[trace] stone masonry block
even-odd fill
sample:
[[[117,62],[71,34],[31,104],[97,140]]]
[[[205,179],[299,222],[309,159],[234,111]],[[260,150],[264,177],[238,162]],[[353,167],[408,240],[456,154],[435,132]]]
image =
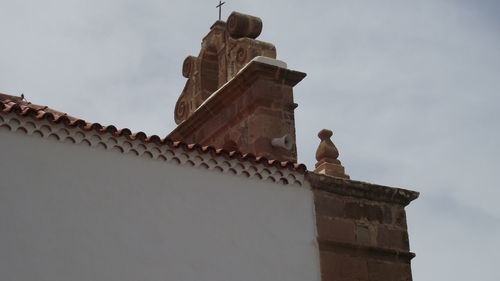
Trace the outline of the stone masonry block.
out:
[[[333,241],[347,243],[355,243],[355,226],[353,222],[345,220],[319,216],[318,215],[317,220],[318,235],[320,239]]]
[[[368,268],[369,278],[370,281],[412,281],[411,274],[410,264],[398,262],[387,262],[375,260],[368,260],[367,264]]]
[[[321,267],[322,281],[369,281],[368,269],[366,259],[359,257],[354,257],[347,255],[343,255],[337,254],[333,252],[327,251],[323,251],[320,253],[321,263]]]
[[[384,205],[383,208],[383,221],[381,221],[385,224],[392,224],[393,222],[393,208],[387,205]]]
[[[347,202],[345,205],[345,211],[346,217],[357,220],[364,219],[371,221],[375,221],[381,223],[383,222],[383,213],[381,205],[369,204],[365,204],[361,202],[352,201],[354,202]]]
[[[406,229],[407,227],[406,213],[404,209],[405,208],[400,207],[396,209],[395,216],[395,224],[398,226]]]
[[[409,244],[408,235],[406,230],[395,229],[391,229],[386,226],[379,225],[377,229],[377,245],[382,248],[386,248],[402,250],[407,251],[409,250]]]
[[[333,217],[342,218],[345,216],[344,207],[345,209],[345,202],[338,197],[329,193],[321,191],[314,191],[316,213],[317,215]]]
[[[357,243],[361,245],[369,246],[372,245],[372,240],[373,242],[372,235],[373,235],[371,230],[369,226],[365,225],[356,225],[355,232],[355,238]]]

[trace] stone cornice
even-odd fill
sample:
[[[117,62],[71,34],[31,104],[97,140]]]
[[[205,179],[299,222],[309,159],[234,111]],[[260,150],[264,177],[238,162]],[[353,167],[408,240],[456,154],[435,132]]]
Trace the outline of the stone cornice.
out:
[[[375,257],[380,259],[391,260],[400,260],[408,263],[416,256],[413,252],[390,249],[378,247],[360,245],[356,244],[338,242],[329,240],[319,239],[318,238],[318,242],[320,250],[329,251],[334,251],[340,253],[354,254],[358,256]]]
[[[376,201],[380,201],[399,204],[405,206],[418,197],[419,193],[414,191],[398,188],[379,185],[358,181],[317,174],[313,172],[308,172],[306,175],[306,180],[311,184],[311,188],[314,189],[325,191],[341,195],[362,198]]]

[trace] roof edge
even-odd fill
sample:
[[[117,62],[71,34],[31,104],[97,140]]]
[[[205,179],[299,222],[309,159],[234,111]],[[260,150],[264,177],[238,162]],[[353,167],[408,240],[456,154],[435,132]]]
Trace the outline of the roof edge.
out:
[[[94,131],[100,134],[108,134],[115,137],[119,137],[123,136],[132,141],[138,140],[144,143],[153,143],[159,146],[168,146],[171,148],[181,148],[187,151],[196,151],[224,157],[228,159],[236,159],[266,166],[292,170],[305,175],[307,169],[305,165],[286,161],[280,161],[254,155],[250,153],[242,153],[238,151],[231,151],[211,146],[202,146],[198,144],[190,144],[180,141],[174,141],[167,137],[163,138],[156,135],[148,135],[141,131],[133,134],[129,128],[118,129],[113,125],[104,126],[98,123],[90,123],[56,110],[51,109],[46,106],[42,106],[23,101],[21,97],[4,94],[0,94],[0,114],[5,114],[14,113],[25,118],[30,117],[35,120],[45,120],[53,124],[62,124],[69,128],[79,128],[85,131]]]

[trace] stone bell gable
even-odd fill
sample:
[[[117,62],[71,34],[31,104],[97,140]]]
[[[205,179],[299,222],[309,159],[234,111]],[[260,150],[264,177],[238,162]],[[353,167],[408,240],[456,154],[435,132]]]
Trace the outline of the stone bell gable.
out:
[[[260,34],[262,30],[262,22],[260,18],[235,12],[229,16],[227,23],[220,20],[215,22],[211,27],[209,32],[202,40],[200,53],[197,57],[193,56],[188,56],[184,61],[182,68],[182,75],[188,79],[184,88],[176,104],[175,111],[175,120],[178,125],[188,118],[210,95],[235,76],[241,68],[251,61],[254,57],[261,56],[272,58],[276,58],[276,49],[273,44],[257,40],[256,39]]]
[[[244,154],[249,153],[276,160],[297,162],[294,110],[297,106],[293,98],[293,87],[305,77],[305,73],[288,69],[287,64],[276,59],[276,49],[273,44],[255,40],[262,30],[262,22],[260,18],[233,12],[229,17],[227,23],[219,20],[213,24],[208,34],[203,39],[199,57],[188,56],[183,63],[183,75],[188,79],[175,108],[175,120],[179,125],[167,136],[174,140],[223,148],[229,151],[238,151]]]

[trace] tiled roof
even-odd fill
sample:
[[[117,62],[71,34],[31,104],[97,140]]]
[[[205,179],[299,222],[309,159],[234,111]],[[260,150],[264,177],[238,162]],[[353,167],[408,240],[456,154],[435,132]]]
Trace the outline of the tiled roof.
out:
[[[181,148],[186,151],[194,151],[215,156],[221,156],[230,159],[236,159],[242,161],[246,161],[271,167],[293,170],[297,172],[304,173],[308,170],[305,165],[286,161],[282,162],[250,154],[246,154],[236,151],[230,151],[210,146],[202,146],[198,144],[189,144],[179,141],[173,141],[168,138],[161,138],[156,135],[149,136],[142,132],[132,133],[129,128],[119,129],[112,125],[104,126],[98,123],[91,123],[45,106],[33,104],[18,96],[14,96],[0,93],[0,114],[14,113],[20,116],[27,117],[31,117],[36,120],[46,120],[50,123],[55,124],[62,124],[70,128],[79,128],[86,131],[92,130],[101,134],[109,134],[118,137],[125,137],[131,140],[139,140],[145,143],[153,143],[161,146],[166,145],[172,148]]]

